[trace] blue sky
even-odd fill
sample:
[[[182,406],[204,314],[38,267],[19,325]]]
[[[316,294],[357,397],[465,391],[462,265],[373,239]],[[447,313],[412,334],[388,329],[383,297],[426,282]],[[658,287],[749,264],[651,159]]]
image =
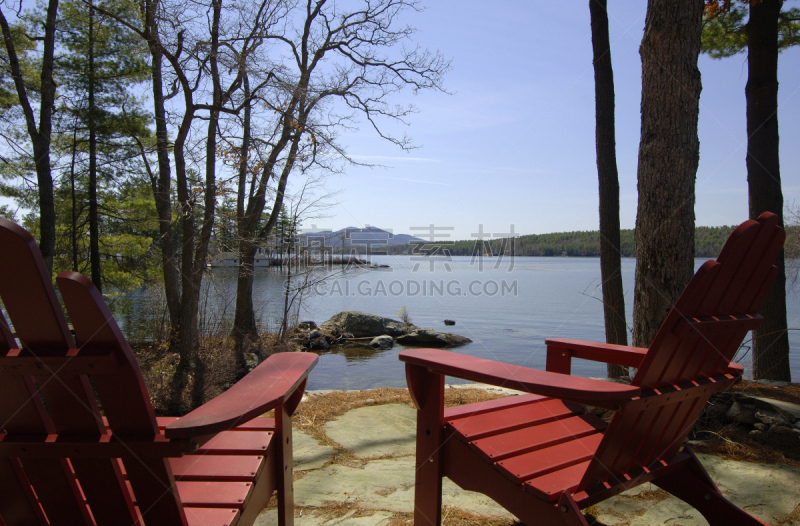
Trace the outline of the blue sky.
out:
[[[415,104],[419,110],[405,130],[421,148],[407,154],[379,139],[368,126],[340,138],[350,154],[359,161],[383,164],[385,168],[346,167],[344,173],[327,179],[328,190],[341,190],[326,218],[315,221],[318,227],[378,226],[412,234],[410,227],[433,225],[454,228],[451,239],[468,239],[482,225],[485,232],[508,232],[512,224],[516,232],[525,234],[598,229],[597,177],[594,138],[594,87],[588,1],[550,2],[492,1],[490,12],[485,1],[428,0],[426,11],[409,15],[409,23],[417,28],[416,41],[453,59],[445,84],[451,95],[431,92],[415,96],[408,92],[400,101]],[[738,224],[747,218],[745,103],[746,55],[740,55],[719,61],[700,56],[703,88],[700,107],[700,164],[697,176],[696,225]],[[616,95],[617,157],[621,190],[621,227],[634,228],[636,213],[636,176],[640,123],[641,66],[638,50],[644,27],[646,1],[610,1],[610,28]],[[783,52],[779,61],[780,93],[781,173],[786,204],[800,203],[800,111],[800,49]]]

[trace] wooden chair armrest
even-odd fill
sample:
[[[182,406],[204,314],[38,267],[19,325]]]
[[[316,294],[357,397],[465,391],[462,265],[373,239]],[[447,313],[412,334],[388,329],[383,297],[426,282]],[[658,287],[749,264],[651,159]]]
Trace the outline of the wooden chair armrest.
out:
[[[617,410],[627,402],[641,393],[638,387],[606,381],[575,377],[517,366],[437,349],[414,349],[401,352],[398,358],[408,364],[423,367],[431,372],[541,395],[602,407],[612,407],[618,404]]]
[[[279,353],[271,356],[225,392],[167,426],[165,434],[168,439],[182,439],[210,435],[233,428],[285,403],[291,398],[299,400],[295,391],[300,387],[304,388],[306,378],[318,361],[318,356],[312,353]]]
[[[647,348],[635,347],[568,339],[545,339],[547,350],[547,371],[569,374],[571,357],[637,368],[640,366],[648,350]]]

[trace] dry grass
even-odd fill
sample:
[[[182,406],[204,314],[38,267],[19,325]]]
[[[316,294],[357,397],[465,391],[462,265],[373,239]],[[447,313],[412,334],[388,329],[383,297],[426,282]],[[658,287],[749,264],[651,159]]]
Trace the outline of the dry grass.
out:
[[[166,344],[137,343],[132,345],[132,349],[139,363],[156,415],[161,416],[167,415],[171,393],[171,381],[177,369],[180,359],[178,354],[167,350]],[[237,377],[236,360],[232,351],[232,343],[228,337],[205,337],[200,341],[199,358],[206,365],[203,394],[206,401],[214,398],[233,385]],[[184,407],[191,407],[191,394],[194,386],[195,378],[190,372],[188,383],[183,391]],[[220,352],[221,348],[229,350]]]
[[[797,434],[781,435],[770,433],[765,433],[756,438],[741,430],[738,426],[729,425],[715,431],[709,430],[698,433],[698,436],[710,437],[714,439],[692,445],[693,451],[712,454],[728,460],[733,460],[766,464],[785,464],[800,469],[800,438]]]
[[[730,388],[730,391],[746,393],[752,395],[776,399],[797,404],[800,404],[800,384],[796,383],[781,387],[771,387],[752,382],[742,381]]]
[[[670,497],[672,495],[667,492],[659,488],[651,490],[646,490],[642,491],[635,495],[621,495],[617,497],[631,500],[636,501],[660,501]]]
[[[176,352],[169,352],[167,343],[131,342],[131,347],[141,369],[156,415],[161,416],[172,416],[167,409],[171,394],[171,381],[177,369],[180,359]],[[233,342],[226,332],[218,335],[202,337],[199,343],[199,358],[205,364],[204,401],[211,400],[232,386],[238,376],[237,362],[233,350]],[[261,347],[267,355],[294,350],[286,341],[281,341],[276,334],[266,333],[261,336]],[[195,379],[190,372],[189,381],[183,392],[184,407],[191,408],[191,396]]]
[[[346,516],[349,518],[354,518],[372,515],[376,511],[360,507],[355,501],[338,502],[328,501],[321,506],[312,508],[304,508],[295,513],[296,516],[305,514],[309,514],[323,519],[327,521],[335,519],[340,519]]]
[[[800,523],[800,505],[798,505],[792,512],[786,515],[776,517],[775,520],[776,520],[775,524],[778,526],[793,526]]]
[[[515,520],[503,517],[488,517],[475,514],[450,506],[443,506],[442,513],[442,526],[524,526],[523,524]],[[395,513],[392,521],[390,521],[389,526],[414,526],[413,514],[409,513]]]

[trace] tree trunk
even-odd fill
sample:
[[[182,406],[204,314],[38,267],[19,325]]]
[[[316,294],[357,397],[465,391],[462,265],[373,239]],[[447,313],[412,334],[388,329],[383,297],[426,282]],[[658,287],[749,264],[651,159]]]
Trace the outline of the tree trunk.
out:
[[[34,151],[40,202],[40,249],[48,270],[52,274],[55,245],[55,214],[53,181],[51,172],[50,155],[52,120],[56,88],[53,76],[56,22],[57,18],[58,0],[49,0],[45,24],[45,31],[41,72],[41,87],[39,129],[35,143],[39,144],[38,149],[34,143]]]
[[[648,347],[664,319],[693,274],[695,181],[699,158],[698,119],[701,78],[697,65],[700,49],[704,0],[686,0],[679,2],[664,0],[649,0],[644,35],[640,49],[643,70],[641,111],[642,120],[638,170],[638,208],[635,235],[637,261],[635,283],[633,341],[636,346]]]
[[[205,168],[204,209],[199,231],[195,233],[194,207],[190,200],[185,158],[183,152],[189,128],[182,126],[175,146],[176,170],[178,177],[178,196],[181,202],[183,211],[181,222],[183,227],[181,311],[180,324],[178,335],[178,348],[180,356],[179,370],[183,372],[192,369],[194,374],[191,396],[191,407],[199,407],[204,402],[204,378],[205,368],[198,356],[199,345],[198,332],[198,315],[199,299],[209,243],[213,228],[216,200],[216,144],[219,110],[211,108],[209,112],[205,151]],[[221,5],[220,0],[214,0],[212,4],[213,14],[211,31],[210,54],[210,79],[213,84],[212,108],[219,108],[221,104],[221,91],[216,52],[219,47],[219,28]],[[187,115],[194,109],[187,107]]]
[[[180,317],[180,278],[175,257],[172,229],[171,202],[171,178],[169,158],[169,139],[167,128],[162,76],[163,55],[158,40],[158,30],[156,13],[158,2],[154,1],[145,3],[145,35],[151,55],[151,63],[153,102],[156,131],[156,144],[158,163],[158,180],[151,181],[159,224],[160,243],[165,292],[170,321],[170,335],[172,341],[177,333]]]
[[[53,110],[55,95],[55,83],[53,79],[55,36],[58,0],[49,0],[46,14],[40,77],[41,87],[39,102],[39,123],[37,127],[32,107],[28,98],[26,87],[8,23],[4,15],[0,9],[0,22],[12,77],[25,118],[28,135],[31,140],[36,171],[39,202],[39,212],[40,234],[39,248],[49,273],[52,273],[55,248],[55,224],[54,187],[51,173],[50,152]]]
[[[98,202],[97,193],[97,143],[96,120],[95,89],[94,38],[94,11],[90,2],[89,18],[88,73],[88,119],[89,141],[89,215],[90,237],[90,264],[91,280],[99,292],[102,288],[100,267]]]
[[[244,354],[255,351],[258,341],[258,333],[252,296],[253,292],[254,276],[253,271],[256,246],[250,239],[240,239],[239,249],[238,253],[240,260],[238,271],[235,319],[232,331],[235,353],[240,366],[244,371]]]
[[[628,343],[621,267],[618,170],[616,160],[615,129],[615,96],[608,27],[607,0],[589,0],[590,8],[595,83],[596,113],[596,146],[599,186],[600,254],[602,289],[606,338],[607,343],[624,345]],[[619,378],[628,374],[627,367],[608,363],[607,373],[610,378]]]
[[[243,134],[238,175],[237,210],[237,225],[239,265],[238,269],[236,306],[232,333],[234,344],[234,351],[241,371],[246,371],[245,354],[251,352],[258,343],[258,334],[252,297],[254,277],[253,272],[253,267],[256,245],[253,241],[253,233],[249,228],[251,218],[245,215],[249,154],[251,134],[251,117],[249,76],[245,74],[243,78],[243,85],[245,102],[243,120]]]
[[[79,258],[77,238],[77,222],[78,218],[77,209],[77,199],[75,181],[75,164],[77,152],[77,117],[73,127],[73,135],[72,152],[70,169],[71,203],[71,243],[73,266],[72,270],[79,273]]]
[[[748,81],[746,87],[748,147],[746,162],[748,171],[749,209],[750,218],[755,219],[766,210],[778,215],[780,224],[783,225],[783,198],[781,186],[779,156],[778,99],[778,17],[783,4],[782,0],[764,0],[754,6],[751,2],[749,20],[746,27],[748,47]],[[789,360],[789,342],[787,329],[785,264],[783,250],[777,260],[778,274],[763,305],[761,312],[765,319],[761,326],[754,332],[753,355],[753,378],[787,381],[791,380]]]

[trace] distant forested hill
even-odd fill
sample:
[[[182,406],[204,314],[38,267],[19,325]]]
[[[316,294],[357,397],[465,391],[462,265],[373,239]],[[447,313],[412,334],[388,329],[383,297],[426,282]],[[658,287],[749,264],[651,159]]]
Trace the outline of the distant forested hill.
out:
[[[501,253],[522,256],[600,257],[600,239],[598,231],[580,231],[570,232],[520,236],[514,240],[513,247],[509,246],[509,239],[484,240],[482,248],[479,242],[473,240],[448,243],[430,243],[425,251],[430,252],[430,246],[439,245],[454,255],[471,255],[479,253],[495,255]],[[734,226],[723,226],[721,227],[697,227],[695,234],[695,256],[699,258],[716,258]],[[634,230],[621,230],[621,252],[623,257],[634,257]],[[388,254],[408,253],[410,246],[388,247]]]

